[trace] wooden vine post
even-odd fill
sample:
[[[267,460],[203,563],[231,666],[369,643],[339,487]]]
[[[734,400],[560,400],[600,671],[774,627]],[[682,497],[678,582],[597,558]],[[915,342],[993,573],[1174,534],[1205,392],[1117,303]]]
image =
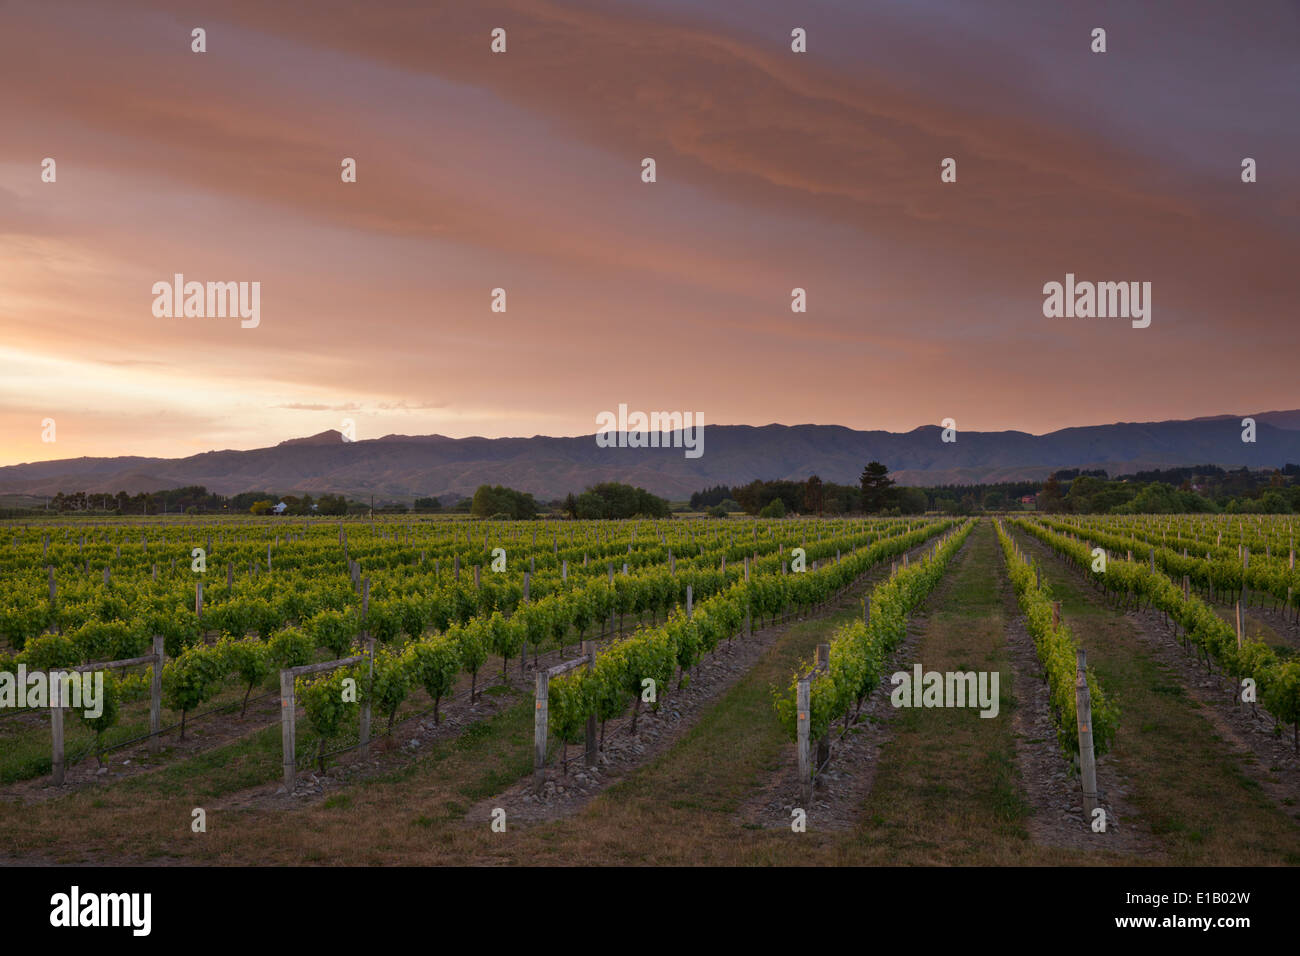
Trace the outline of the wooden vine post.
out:
[[[750,605],[751,597],[747,590],[745,617],[745,636],[748,640],[752,635],[752,613]],[[744,579],[747,585],[750,579],[749,568],[749,563],[750,559],[747,555],[744,559]]]
[[[796,705],[797,709],[797,755],[801,802],[806,805],[811,802],[812,792],[812,777],[809,742],[810,732],[810,679],[805,675],[798,680]]]
[[[1085,820],[1090,826],[1093,817],[1093,812],[1098,806],[1095,757],[1092,729],[1090,694],[1086,676],[1086,651],[1080,647],[1077,652],[1076,695],[1077,727],[1080,771],[1082,783]]]
[[[598,764],[597,723],[597,717],[594,708],[588,716],[585,730],[586,762],[589,768],[596,768]],[[596,641],[583,641],[582,646],[582,653],[587,662],[587,670],[589,674],[594,671],[596,660]]]
[[[829,644],[820,644],[817,648],[817,660],[812,670],[800,676],[797,682],[796,713],[797,723],[797,757],[800,788],[800,800],[805,806],[812,801],[815,771],[822,766],[829,757],[829,739],[827,735],[818,740],[817,762],[814,767],[811,743],[811,678],[829,667]]]
[[[819,771],[826,765],[830,755],[830,739],[828,726],[827,732],[818,739],[817,746],[817,758],[816,767]],[[816,655],[816,669],[824,672],[829,669],[829,653],[830,645],[827,643],[817,644]]]
[[[53,783],[56,787],[63,785],[65,776],[63,702],[61,698],[62,681],[52,674],[50,682],[51,725],[52,741],[52,767]]]
[[[165,642],[162,636],[155,635],[152,639],[152,646],[154,659],[151,684],[150,705],[150,733],[148,748],[150,753],[157,753],[160,748],[162,675],[165,657]]]

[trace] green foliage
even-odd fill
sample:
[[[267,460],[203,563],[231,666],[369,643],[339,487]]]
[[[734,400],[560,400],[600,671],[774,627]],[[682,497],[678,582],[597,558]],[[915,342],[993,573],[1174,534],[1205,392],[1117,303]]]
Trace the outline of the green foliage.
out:
[[[98,716],[87,716],[84,708],[75,710],[76,715],[96,734],[96,750],[97,758],[102,766],[103,742],[103,734],[118,723],[120,715],[120,703],[121,697],[118,679],[109,671],[102,672],[103,685]],[[93,676],[89,673],[83,675],[84,679],[89,679]]]
[[[519,655],[526,632],[523,620],[507,618],[499,611],[494,611],[488,621],[488,647],[491,652],[502,657],[505,662]]]
[[[380,648],[375,655],[373,680],[371,684],[370,696],[374,707],[380,712],[388,716],[388,730],[391,731],[396,712],[409,693],[414,683],[412,657],[398,654],[388,648]]]
[[[660,498],[641,488],[614,482],[607,482],[591,486],[578,496],[575,502],[576,516],[581,519],[616,519],[637,517],[662,518],[670,514],[670,504],[666,499]]]
[[[163,670],[162,683],[162,700],[167,707],[182,714],[182,739],[184,735],[185,715],[210,699],[226,676],[222,654],[214,647],[200,645],[188,649],[178,657],[168,660]]]
[[[324,753],[327,742],[340,735],[345,723],[349,723],[358,716],[360,703],[364,698],[364,680],[352,668],[338,668],[323,675],[298,679],[294,694],[302,702],[308,724],[318,737],[320,769],[324,773],[325,763]],[[344,700],[349,680],[354,681],[355,700]]]
[[[500,514],[512,519],[530,519],[537,516],[539,509],[532,495],[502,486],[481,485],[474,493],[471,506],[471,514],[477,517],[488,517]]]
[[[122,703],[143,701],[150,698],[152,692],[153,666],[148,666],[144,671],[128,674],[118,681],[118,698]]]
[[[269,647],[257,638],[247,638],[236,640],[225,638],[217,646],[217,652],[222,658],[224,671],[228,674],[235,674],[246,688],[241,716],[246,711],[247,701],[253,687],[267,680],[272,672],[272,663],[270,658]]]
[[[0,595],[0,635],[7,639],[12,647],[19,650],[23,649],[26,642],[41,634],[52,623],[55,616],[47,603],[38,599],[22,600],[20,595]]]
[[[310,637],[317,647],[322,647],[330,651],[336,659],[348,656],[352,649],[353,642],[360,630],[356,617],[351,613],[327,608],[321,610],[304,622],[303,629]]]
[[[586,718],[592,709],[589,697],[590,682],[581,680],[574,671],[550,680],[548,686],[548,723],[550,731],[563,742],[573,744],[581,742],[584,737]]]
[[[144,655],[149,652],[149,638],[140,630],[120,620],[107,621],[89,621],[68,633],[68,638],[74,647],[81,663],[88,663],[127,659]]]
[[[451,692],[462,665],[459,643],[448,635],[433,635],[409,646],[406,652],[413,681],[423,687],[435,703],[435,724],[439,720],[438,707],[441,698]]]
[[[475,676],[486,660],[488,651],[488,629],[482,620],[476,618],[466,624],[449,629],[448,636],[455,640],[462,668]]]
[[[285,669],[302,666],[311,663],[314,657],[315,643],[311,637],[296,628],[284,628],[271,636],[268,642],[267,654],[271,666],[277,669]]]
[[[46,670],[57,668],[70,667],[82,662],[76,646],[67,636],[59,634],[49,634],[31,639],[16,657],[16,662],[34,670]]]

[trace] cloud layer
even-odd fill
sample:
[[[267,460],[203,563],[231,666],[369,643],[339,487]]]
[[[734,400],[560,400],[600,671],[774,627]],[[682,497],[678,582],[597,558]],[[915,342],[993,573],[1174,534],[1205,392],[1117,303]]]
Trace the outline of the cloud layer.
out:
[[[182,455],[214,447],[253,447],[355,421],[361,438],[395,432],[493,436],[592,432],[597,412],[618,406],[700,410],[711,423],[819,422],[899,430],[953,416],[961,428],[1043,430],[1091,422],[1189,417],[1247,408],[1291,407],[1300,221],[1298,15],[1282,2],[1231,14],[1217,4],[1104,5],[1083,15],[1033,5],[948,3],[746,4],[743,16],[726,5],[541,2],[312,4],[311,11],[253,0],[214,4],[159,2],[10,4],[0,45],[0,317],[6,374],[0,381],[0,462],[106,454]],[[1088,279],[1152,281],[1154,322],[1142,331],[1112,320],[1044,319],[1041,288],[1069,272]],[[150,285],[180,272],[195,280],[261,281],[263,322],[154,318]],[[1089,53],[1089,30],[1107,26],[1110,53]],[[790,27],[808,29],[809,54],[790,52]],[[1259,161],[1260,182],[1240,183],[1241,157]],[[509,53],[490,53],[489,31],[507,28]],[[790,289],[807,288],[809,312],[790,313]],[[958,183],[939,183],[940,159],[957,159]],[[340,183],[341,158],[357,159],[358,183]],[[208,53],[189,52],[192,27],[206,28]],[[57,444],[39,442],[43,418],[58,420]],[[39,181],[43,157],[57,159],[58,183]],[[639,181],[644,156],[657,159],[658,183]],[[507,289],[508,312],[490,312],[491,289]]]

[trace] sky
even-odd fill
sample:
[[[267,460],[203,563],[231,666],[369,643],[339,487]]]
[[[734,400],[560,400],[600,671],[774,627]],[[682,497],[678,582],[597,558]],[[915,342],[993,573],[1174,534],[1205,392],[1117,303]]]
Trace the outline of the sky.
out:
[[[8,0],[0,19],[0,464],[112,454],[178,457],[212,449],[260,447],[351,423],[358,440],[392,433],[503,436],[591,434],[602,410],[698,412],[705,424],[819,423],[902,431],[952,418],[959,429],[1045,432],[1069,426],[1295,409],[1300,272],[1300,4],[1289,2],[1008,3],[947,0],[372,2]],[[1138,329],[1125,319],[1044,317],[1044,285],[1077,280],[1151,282],[1151,326]],[[238,318],[155,316],[153,286],[179,273],[189,281],[260,282],[260,324],[244,329]],[[1256,160],[1258,182],[1241,182],[1242,158]],[[806,289],[807,312],[791,312],[792,289]],[[956,159],[956,182],[940,182],[940,162]],[[791,51],[793,28],[806,30],[807,53]],[[206,53],[191,51],[193,28],[206,30]],[[356,159],[356,182],[341,181],[343,158]],[[1095,27],[1106,29],[1106,53],[1091,52]],[[642,182],[643,158],[656,160],[656,182]],[[506,53],[491,52],[496,27],[506,29]],[[506,311],[491,311],[495,288],[506,290]],[[42,182],[43,159],[55,159],[55,182]]]

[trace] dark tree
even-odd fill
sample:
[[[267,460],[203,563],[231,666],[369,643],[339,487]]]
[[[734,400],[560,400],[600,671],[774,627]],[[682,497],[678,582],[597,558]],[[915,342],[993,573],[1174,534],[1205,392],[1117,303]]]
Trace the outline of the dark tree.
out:
[[[815,474],[808,478],[805,484],[803,502],[804,510],[810,513],[815,512],[818,516],[822,515],[824,508],[823,483],[819,476]]]
[[[871,461],[864,469],[860,478],[863,508],[866,513],[874,513],[882,511],[886,506],[890,488],[894,485],[894,481],[888,477],[888,470],[885,465],[877,461]]]

